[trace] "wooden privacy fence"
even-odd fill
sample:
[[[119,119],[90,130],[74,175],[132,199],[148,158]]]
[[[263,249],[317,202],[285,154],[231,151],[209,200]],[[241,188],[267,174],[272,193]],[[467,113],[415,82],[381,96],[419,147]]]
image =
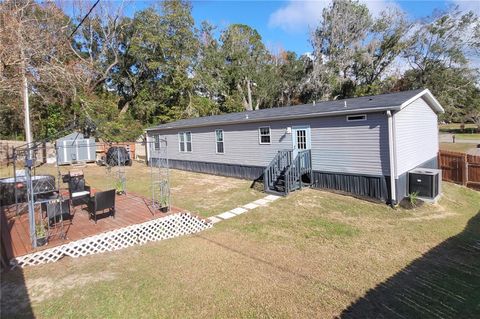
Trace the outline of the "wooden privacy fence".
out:
[[[16,147],[22,146],[26,143],[25,141],[7,140],[0,140],[0,167],[7,166],[13,163],[13,149]]]
[[[480,189],[480,156],[469,155],[469,154],[446,151],[441,150],[439,153],[439,165],[442,170],[442,174],[443,180],[459,184],[476,189]]]
[[[127,142],[109,143],[101,142],[97,142],[96,145],[97,149],[97,153],[99,153],[101,157],[102,156],[106,155],[106,153],[111,146],[118,146],[125,147],[128,152],[129,152],[130,156],[131,159],[135,159],[136,151],[136,145],[133,141],[133,143]]]

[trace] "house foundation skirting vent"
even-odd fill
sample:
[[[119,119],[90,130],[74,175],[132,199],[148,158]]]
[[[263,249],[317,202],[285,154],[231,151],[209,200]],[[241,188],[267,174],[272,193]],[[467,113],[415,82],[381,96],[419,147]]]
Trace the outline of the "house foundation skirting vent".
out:
[[[32,253],[12,259],[10,262],[13,267],[19,267],[32,266],[46,263],[55,262],[66,256],[75,258],[88,255],[113,251],[137,245],[141,245],[153,241],[157,241],[196,233],[212,227],[212,224],[188,213],[178,213],[139,224],[134,225],[103,233],[62,245]]]

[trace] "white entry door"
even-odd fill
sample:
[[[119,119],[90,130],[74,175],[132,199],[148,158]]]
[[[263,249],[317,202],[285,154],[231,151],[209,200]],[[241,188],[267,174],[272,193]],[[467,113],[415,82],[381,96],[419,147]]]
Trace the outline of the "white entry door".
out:
[[[292,128],[293,156],[294,159],[297,155],[300,150],[301,151],[311,149],[311,140],[310,127],[308,126],[298,126]]]

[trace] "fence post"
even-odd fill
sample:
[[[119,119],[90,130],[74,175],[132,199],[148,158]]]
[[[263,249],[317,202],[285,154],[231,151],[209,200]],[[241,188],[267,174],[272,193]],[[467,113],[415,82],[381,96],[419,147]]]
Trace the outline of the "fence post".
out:
[[[468,161],[467,154],[464,154],[463,159],[463,178],[462,183],[465,187],[468,183]]]

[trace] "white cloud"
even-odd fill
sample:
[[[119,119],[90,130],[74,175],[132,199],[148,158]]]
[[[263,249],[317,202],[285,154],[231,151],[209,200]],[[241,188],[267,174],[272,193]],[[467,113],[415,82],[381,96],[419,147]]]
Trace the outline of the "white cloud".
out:
[[[303,31],[307,28],[316,26],[320,20],[324,8],[328,5],[329,1],[299,1],[291,0],[288,4],[272,13],[269,18],[269,27],[277,27],[289,32]]]
[[[269,26],[273,28],[279,28],[285,31],[293,33],[301,31],[303,32],[311,28],[315,28],[319,23],[321,19],[323,9],[330,4],[330,0],[305,1],[297,0],[291,0],[288,4],[280,8],[271,14],[269,18]],[[360,2],[365,3],[373,16],[378,16],[382,10],[392,6],[399,7],[393,0],[361,0]]]

